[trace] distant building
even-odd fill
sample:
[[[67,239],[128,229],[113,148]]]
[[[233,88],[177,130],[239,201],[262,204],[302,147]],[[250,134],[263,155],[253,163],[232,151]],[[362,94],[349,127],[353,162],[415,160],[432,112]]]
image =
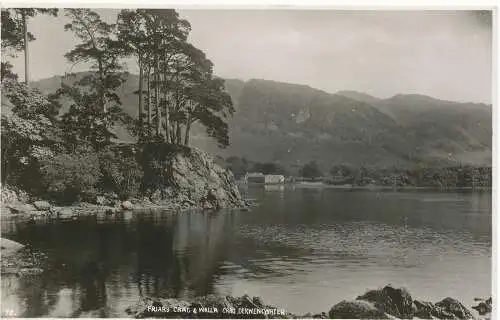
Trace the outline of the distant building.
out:
[[[285,179],[283,175],[265,175],[265,183],[268,184],[283,184],[285,181]]]
[[[285,177],[282,175],[265,175],[262,173],[247,173],[244,178],[244,182],[247,183],[271,184],[283,184],[285,181]]]

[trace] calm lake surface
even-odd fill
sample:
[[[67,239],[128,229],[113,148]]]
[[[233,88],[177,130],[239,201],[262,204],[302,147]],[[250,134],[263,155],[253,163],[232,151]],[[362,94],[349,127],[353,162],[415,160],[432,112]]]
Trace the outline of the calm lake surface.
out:
[[[50,268],[41,277],[1,277],[2,310],[24,317],[47,316],[53,317],[124,316],[125,308],[138,301],[141,295],[184,298],[212,293],[260,296],[265,303],[276,305],[297,313],[328,311],[332,305],[344,299],[352,299],[370,289],[390,284],[408,287],[413,297],[434,302],[448,296],[455,297],[470,308],[474,298],[491,296],[492,219],[491,193],[438,193],[419,191],[392,192],[360,191],[349,192],[332,189],[257,187],[241,191],[248,198],[258,199],[260,206],[251,212],[227,211],[216,213],[186,212],[176,215],[164,213],[130,213],[100,221],[93,217],[68,222],[27,224],[10,220],[2,220],[2,236],[30,245],[48,254]]]

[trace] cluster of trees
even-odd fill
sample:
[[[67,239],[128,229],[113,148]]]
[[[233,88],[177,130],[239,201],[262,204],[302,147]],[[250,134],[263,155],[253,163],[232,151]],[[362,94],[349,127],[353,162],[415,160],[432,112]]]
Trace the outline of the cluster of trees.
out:
[[[492,174],[491,167],[475,166],[468,165],[460,166],[448,166],[428,168],[424,166],[411,169],[403,169],[394,167],[390,168],[373,168],[365,166],[357,167],[346,164],[335,164],[325,173],[316,161],[310,161],[296,170],[295,174],[299,179],[316,180],[323,181],[329,184],[336,184],[338,185],[349,184],[360,186],[371,184],[386,186],[408,186],[429,187],[450,188],[473,187],[491,187],[492,181]],[[290,175],[291,170],[278,163],[266,163],[254,162],[247,159],[233,156],[225,159],[223,165],[232,171],[236,178],[240,178],[248,172],[261,172],[265,174],[277,174]]]
[[[330,172],[331,178],[326,181],[335,184],[339,184],[348,183],[356,185],[360,185],[373,184],[385,186],[405,186],[428,187],[451,188],[476,187],[491,187],[492,183],[492,174],[491,167],[465,165],[428,168],[424,166],[411,169],[387,168],[386,169],[363,167],[356,168],[346,165],[334,165]]]
[[[175,10],[153,9],[120,10],[116,23],[108,23],[101,18],[98,13],[90,9],[64,9],[64,15],[69,22],[64,26],[66,31],[71,32],[79,42],[65,57],[70,64],[86,63],[91,71],[70,85],[63,83],[55,96],[70,101],[70,109],[61,120],[69,140],[73,143],[85,141],[98,148],[110,143],[112,138],[116,138],[113,129],[117,123],[124,125],[142,141],[161,141],[174,144],[189,144],[191,129],[196,122],[205,127],[209,136],[215,139],[223,147],[229,145],[227,120],[234,112],[232,102],[224,87],[224,81],[213,74],[213,65],[203,52],[187,41],[191,27],[188,21],[181,19]],[[35,38],[27,29],[26,20],[37,14],[61,14],[57,9],[2,9],[2,48],[14,55],[21,50],[25,50],[26,64],[25,82],[29,85],[28,64],[28,43]],[[127,74],[124,61],[134,57],[139,71],[139,82],[137,90],[137,121],[133,120],[123,112],[116,90],[124,81]],[[2,79],[16,79],[8,62],[2,60]]]
[[[141,172],[133,158],[127,158],[128,164],[113,150],[116,126],[126,127],[136,138],[139,143],[165,143],[171,145],[188,145],[192,126],[197,123],[205,127],[208,135],[213,138],[223,147],[229,145],[227,119],[234,111],[230,96],[226,93],[223,80],[214,76],[212,63],[202,51],[187,41],[191,27],[188,21],[181,19],[175,10],[151,9],[123,10],[119,12],[115,23],[108,23],[96,12],[90,9],[69,8],[64,10],[50,9],[2,9],[2,65],[1,72],[3,103],[1,135],[2,141],[2,182],[42,195],[50,192],[75,196],[81,193],[92,193],[106,181],[114,184],[117,191],[129,188],[136,190]],[[63,28],[78,40],[77,45],[64,55],[69,64],[86,64],[91,72],[67,75],[56,92],[46,96],[29,85],[28,43],[36,39],[28,29],[27,19],[38,14],[63,15],[67,23]],[[127,78],[126,62],[134,58],[140,73],[137,88],[137,119],[124,113],[117,91]],[[20,83],[7,59],[24,51],[25,58],[25,81]],[[61,112],[63,104],[68,107],[65,112]]]

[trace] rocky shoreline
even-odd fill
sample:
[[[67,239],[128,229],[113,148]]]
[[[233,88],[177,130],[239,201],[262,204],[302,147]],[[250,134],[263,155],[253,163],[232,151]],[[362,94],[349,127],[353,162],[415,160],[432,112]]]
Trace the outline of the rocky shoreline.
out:
[[[96,204],[83,202],[66,206],[61,206],[53,205],[45,201],[38,201],[34,203],[15,203],[3,205],[1,209],[1,214],[6,217],[16,217],[25,220],[31,220],[33,221],[51,219],[60,220],[75,220],[81,217],[94,216],[100,218],[113,217],[126,212],[158,211],[174,213],[193,210],[200,210],[209,211],[221,209],[209,206],[201,206],[190,201],[181,201],[175,200],[158,203],[147,201],[128,200],[119,203],[113,206]],[[242,211],[249,211],[256,205],[249,201],[243,200],[240,206],[224,207],[227,209],[238,209]]]
[[[16,217],[25,220],[31,220],[33,221],[51,219],[60,220],[71,220],[89,216],[95,216],[99,218],[113,217],[126,212],[158,211],[174,213],[185,211],[196,210],[210,211],[222,209],[237,209],[243,211],[249,211],[257,205],[250,201],[242,200],[239,204],[221,207],[206,204],[202,205],[188,199],[177,199],[179,198],[166,201],[154,202],[147,199],[138,200],[134,199],[123,201],[115,200],[113,205],[106,203],[99,204],[86,202],[82,202],[65,206],[54,205],[47,201],[37,201],[29,203],[18,202],[3,204],[0,210],[3,217]]]
[[[371,290],[353,300],[344,300],[333,305],[328,312],[308,313],[304,315],[298,315],[287,312],[283,309],[263,303],[259,297],[250,297],[246,295],[241,297],[221,296],[212,295],[194,298],[190,301],[180,300],[170,298],[164,299],[147,297],[126,309],[127,315],[134,318],[231,318],[244,319],[248,318],[269,319],[408,319],[475,319],[471,311],[467,309],[464,305],[455,299],[448,297],[435,303],[414,299],[405,288],[395,288],[390,284],[381,289]],[[490,319],[492,307],[492,298],[482,301],[479,305],[471,308],[478,310],[481,319]]]

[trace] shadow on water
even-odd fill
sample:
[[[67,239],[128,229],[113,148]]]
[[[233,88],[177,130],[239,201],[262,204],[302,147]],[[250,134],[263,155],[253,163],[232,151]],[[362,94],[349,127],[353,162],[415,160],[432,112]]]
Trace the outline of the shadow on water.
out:
[[[441,274],[439,270],[458,263],[465,265],[453,275],[473,282],[476,278],[475,272],[483,275],[482,282],[487,283],[491,270],[484,269],[491,256],[491,194],[399,192],[345,192],[340,190],[272,188],[245,189],[246,197],[258,199],[261,205],[250,212],[224,211],[214,213],[186,212],[175,215],[158,212],[135,213],[100,221],[94,217],[60,223],[54,222],[30,224],[14,221],[2,221],[3,236],[30,245],[48,255],[46,271],[39,277],[2,277],[2,311],[9,309],[24,317],[125,317],[124,310],[143,296],[175,297],[184,298],[221,292],[244,294],[252,285],[277,291],[261,294],[266,302],[301,308],[300,301],[304,304],[303,308],[322,307],[325,302],[313,295],[314,290],[328,287],[321,295],[332,299],[344,281],[350,280],[349,288],[363,291],[377,272],[395,279],[408,279],[432,287],[437,280],[451,274]],[[292,291],[291,280],[299,284],[301,291]],[[362,290],[353,285],[357,281]],[[441,262],[435,262],[438,255]]]

